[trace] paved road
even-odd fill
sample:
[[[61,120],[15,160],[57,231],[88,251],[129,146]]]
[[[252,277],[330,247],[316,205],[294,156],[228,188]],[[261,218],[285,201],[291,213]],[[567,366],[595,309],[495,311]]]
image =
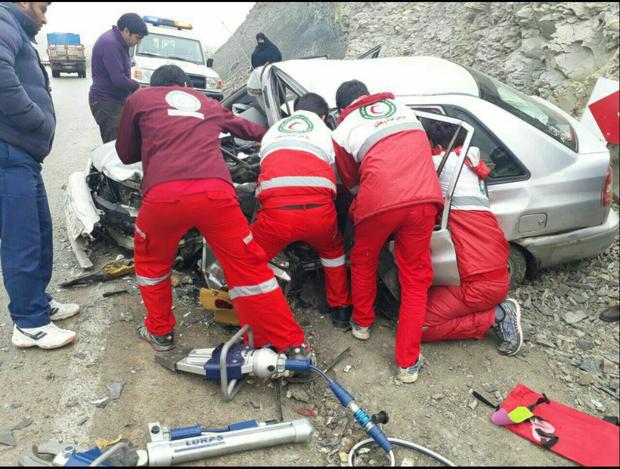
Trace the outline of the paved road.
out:
[[[100,142],[98,130],[88,108],[87,95],[90,79],[63,77],[51,81],[59,120],[53,152],[45,162],[44,174],[55,226],[56,266],[51,288],[59,300],[81,302],[83,313],[64,324],[78,332],[78,342],[59,351],[17,350],[9,344],[12,326],[5,311],[0,315],[0,434],[30,417],[32,425],[14,432],[17,447],[0,446],[0,465],[16,465],[20,452],[31,445],[51,439],[74,441],[91,447],[97,438],[113,439],[120,433],[139,446],[145,446],[147,422],[159,421],[174,428],[198,423],[219,426],[254,418],[268,420],[276,417],[274,390],[264,382],[250,383],[232,403],[224,402],[216,385],[206,385],[200,377],[174,374],[154,363],[152,348],[137,339],[135,331],[145,311],[132,279],[56,292],[55,284],[80,272],[66,239],[62,210],[63,188],[69,174],[85,167],[88,151]],[[563,465],[566,461],[488,423],[490,410],[481,406],[471,410],[468,390],[489,383],[504,397],[517,382],[523,382],[572,406],[579,395],[587,401],[591,394],[578,386],[568,386],[553,372],[557,366],[542,347],[528,342],[521,357],[511,359],[496,354],[494,339],[424,346],[428,363],[415,386],[397,386],[391,381],[394,325],[379,319],[370,342],[363,344],[331,328],[327,319],[312,311],[295,310],[322,363],[328,362],[349,345],[354,353],[336,368],[335,375],[372,413],[385,408],[392,418],[386,429],[390,435],[422,443],[462,465]],[[338,459],[337,448],[329,445],[348,429],[343,414],[335,411],[334,400],[321,382],[308,387],[309,403],[284,398],[284,419],[298,418],[297,409],[310,406],[320,415],[312,420],[319,432],[311,444],[266,450],[217,459],[210,463],[233,465],[325,465],[328,456]],[[212,346],[226,339],[227,331],[211,322],[194,297],[178,290],[175,300],[179,342],[190,347]],[[101,410],[91,402],[107,394],[106,383],[126,382],[122,397]],[[612,344],[611,354],[618,354],[618,343],[611,338],[617,328],[602,331],[594,328],[586,333]],[[102,293],[126,287],[135,293],[103,300]],[[607,414],[618,414],[617,400],[597,397],[607,406]],[[113,248],[107,248],[97,260],[99,265],[117,254]],[[0,288],[0,310],[6,311],[6,293]],[[354,440],[361,440],[361,432],[354,430]],[[342,372],[347,364],[353,366],[349,373]]]

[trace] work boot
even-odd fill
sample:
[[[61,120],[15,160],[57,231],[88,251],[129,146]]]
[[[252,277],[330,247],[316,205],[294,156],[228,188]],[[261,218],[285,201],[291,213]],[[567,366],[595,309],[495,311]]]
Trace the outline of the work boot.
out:
[[[509,356],[514,356],[520,349],[523,343],[523,335],[520,323],[521,316],[520,311],[520,306],[516,300],[508,299],[496,307],[496,321],[493,326],[494,329],[501,341],[500,345],[497,348],[501,354]]]
[[[335,328],[342,329],[348,329],[350,326],[350,321],[352,313],[352,306],[340,306],[331,308],[331,315],[332,323]]]
[[[77,304],[62,304],[53,299],[52,299],[50,303],[50,319],[53,321],[58,321],[66,319],[76,315],[80,312],[80,306]]]
[[[368,340],[370,337],[370,328],[368,327],[363,327],[358,325],[352,320],[351,319],[350,324],[352,329],[351,330],[352,335],[356,338],[360,340]]]
[[[169,334],[163,335],[154,335],[150,333],[145,325],[138,326],[138,333],[140,338],[150,343],[153,349],[159,352],[167,351],[171,350],[175,348],[174,339],[174,333],[170,332]]]
[[[424,358],[420,353],[418,360],[411,367],[405,368],[399,368],[399,373],[398,377],[402,383],[410,384],[416,382],[418,378],[418,373],[422,367],[424,363]]]
[[[67,345],[76,339],[76,333],[72,331],[59,328],[51,321],[48,325],[36,328],[20,328],[15,325],[13,330],[12,343],[19,348],[23,348],[38,347],[44,349],[53,349],[60,348]]]

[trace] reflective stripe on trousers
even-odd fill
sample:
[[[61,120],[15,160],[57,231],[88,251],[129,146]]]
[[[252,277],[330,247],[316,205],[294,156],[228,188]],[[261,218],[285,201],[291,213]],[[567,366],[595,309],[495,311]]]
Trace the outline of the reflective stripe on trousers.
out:
[[[334,191],[335,193],[337,190],[336,185],[331,180],[322,177],[300,176],[287,176],[283,177],[277,177],[269,180],[263,181],[260,183],[256,190],[256,196],[258,196],[262,191],[275,188],[294,187],[309,187],[326,188]]]
[[[320,258],[323,267],[333,268],[335,267],[339,267],[345,265],[345,257],[344,255],[337,258],[330,259],[324,258]]]
[[[168,272],[167,274],[161,277],[157,278],[150,278],[141,276],[136,274],[136,277],[138,285],[143,287],[156,285],[164,281],[170,277],[171,277],[171,272]]]
[[[231,300],[242,297],[246,297],[269,293],[279,288],[279,286],[274,276],[273,278],[257,285],[247,286],[241,286],[232,288],[229,292],[229,296]]]

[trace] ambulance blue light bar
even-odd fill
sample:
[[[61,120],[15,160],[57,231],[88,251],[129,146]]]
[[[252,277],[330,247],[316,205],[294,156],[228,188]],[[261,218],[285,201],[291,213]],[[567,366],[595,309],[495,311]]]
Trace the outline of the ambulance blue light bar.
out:
[[[184,23],[167,19],[160,18],[151,16],[143,16],[143,20],[147,23],[156,26],[161,26],[172,27],[178,29],[185,29],[189,30],[193,29],[192,24],[188,23]]]

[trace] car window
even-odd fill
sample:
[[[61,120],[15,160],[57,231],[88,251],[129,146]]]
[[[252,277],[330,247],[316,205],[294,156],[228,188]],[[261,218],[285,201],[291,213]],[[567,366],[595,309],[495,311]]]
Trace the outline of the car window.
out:
[[[481,98],[492,103],[516,116],[550,136],[575,152],[579,149],[575,132],[568,120],[559,113],[546,107],[542,104],[528,96],[488,76],[468,67],[464,67],[472,74],[478,85]]]
[[[484,126],[472,116],[461,108],[454,106],[444,106],[447,115],[464,121],[470,124],[475,130],[474,136],[472,140],[472,145],[479,148],[482,159],[491,170],[491,172],[486,183],[490,184],[527,179],[529,176],[527,170],[509,150]]]

